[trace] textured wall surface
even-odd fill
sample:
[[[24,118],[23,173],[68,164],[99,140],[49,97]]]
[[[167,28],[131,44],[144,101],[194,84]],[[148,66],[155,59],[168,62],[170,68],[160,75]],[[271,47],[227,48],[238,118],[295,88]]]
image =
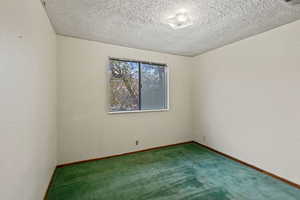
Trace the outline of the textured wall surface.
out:
[[[192,56],[224,45],[293,21],[300,18],[300,6],[292,6],[286,3],[282,0],[62,0],[47,0],[46,8],[57,33],[65,35],[72,36],[135,48],[153,50],[175,54]],[[174,30],[166,24],[166,20],[169,16],[175,14],[180,8],[186,8],[195,24],[184,29]]]
[[[299,54],[300,50],[300,20],[293,23],[207,53],[196,58],[194,74],[194,112],[195,136],[199,142],[206,142],[209,146],[266,170],[300,184],[300,157],[298,156],[300,148],[300,94],[299,90],[300,82]]]
[[[0,90],[1,94],[0,101],[0,199],[5,200],[41,200],[45,193],[56,163],[56,46],[56,36],[51,26],[44,10],[41,4],[38,0],[28,0],[24,1],[14,0],[2,0],[0,8],[1,15],[0,20],[1,27],[0,34]]]

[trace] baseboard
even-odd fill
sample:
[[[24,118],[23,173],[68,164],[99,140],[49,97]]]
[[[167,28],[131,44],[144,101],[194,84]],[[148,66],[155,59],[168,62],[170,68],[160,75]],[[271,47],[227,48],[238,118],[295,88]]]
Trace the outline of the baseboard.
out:
[[[49,189],[52,184],[54,177],[55,172],[57,168],[61,168],[66,166],[78,164],[87,162],[101,160],[116,157],[128,155],[137,153],[142,152],[144,152],[157,149],[168,147],[185,144],[193,143],[195,141],[189,141],[185,142],[177,143],[174,144],[166,145],[150,148],[137,151],[127,152],[128,153],[117,154],[109,156],[96,158],[92,159],[85,160],[73,162],[57,165],[52,175],[47,189],[44,198],[44,200],[47,200],[48,192],[49,194]]]
[[[56,166],[55,169],[54,169],[49,182],[46,192],[44,196],[43,200],[46,200],[49,192],[50,187],[52,184],[54,177],[55,172],[57,168]]]
[[[59,168],[71,165],[83,163],[87,162],[101,160],[116,157],[128,155],[137,153],[142,152],[158,149],[168,147],[179,145],[191,143],[195,142],[193,141],[186,141],[188,142],[184,142],[173,144],[160,146],[146,149],[135,151],[125,153],[117,154],[109,156],[102,157],[90,159],[79,161],[71,162],[58,165],[57,164],[57,168]]]
[[[193,143],[197,144],[210,150],[214,152],[230,159],[246,166],[254,169],[260,172],[272,177],[288,184],[299,189],[300,189],[300,185],[296,183],[279,176],[267,171],[257,167],[251,164],[245,162],[234,157],[219,151],[206,145],[202,144],[198,142],[194,141]]]
[[[194,143],[210,150],[214,152],[230,159],[244,165],[248,167],[250,167],[260,172],[279,180],[284,182],[296,188],[300,189],[300,185],[291,181],[274,174],[267,171],[259,168],[251,164],[245,162],[229,155],[212,148],[208,146],[195,141],[189,141],[185,142],[167,145],[155,147],[142,150],[129,152],[125,153],[119,154],[103,157],[85,160],[73,162],[57,165],[54,171],[49,184],[45,195],[44,200],[46,200],[49,190],[50,187],[53,181],[54,174],[57,168],[59,168],[71,165],[83,163],[93,161],[101,160],[110,158],[123,156],[137,153],[142,152],[163,148],[179,145],[185,144]]]

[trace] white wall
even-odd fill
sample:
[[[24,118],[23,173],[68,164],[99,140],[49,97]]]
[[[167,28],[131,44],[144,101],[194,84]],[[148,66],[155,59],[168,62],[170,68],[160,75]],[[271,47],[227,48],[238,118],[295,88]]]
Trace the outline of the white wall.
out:
[[[176,56],[133,49],[84,40],[67,37],[58,36],[57,39],[59,86],[59,163],[82,160],[138,150],[156,146],[165,145],[191,140],[192,131],[191,126],[191,84],[190,77],[191,59],[184,57]],[[170,111],[166,112],[133,113],[127,114],[108,114],[106,110],[107,106],[106,77],[108,65],[108,56],[158,62],[163,63],[167,63],[170,69]],[[135,146],[135,139],[140,140],[140,145]]]
[[[14,0],[5,0],[1,2],[0,11],[1,15],[0,20],[0,90],[1,94],[0,101],[0,199],[7,200],[41,200],[45,193],[56,162],[56,110],[55,106],[56,102],[56,82],[55,77],[56,71],[55,34],[51,27],[47,17],[39,0],[28,0],[24,1]]]
[[[195,136],[199,142],[204,142],[214,148],[247,162],[298,183],[300,183],[300,108],[299,104],[300,100],[300,20],[293,23],[230,45],[199,56],[195,58],[194,75],[194,85],[193,96]],[[203,136],[207,138],[203,141]]]
[[[300,158],[297,154],[300,149],[300,108],[298,104],[300,100],[300,70],[299,66],[300,48],[300,21],[276,29],[204,54],[195,58],[189,58],[127,48],[60,36],[56,37],[39,0],[20,1],[14,0],[1,1],[0,64],[0,111],[0,176],[0,199],[31,200],[42,199],[56,163],[56,49],[58,57],[58,63],[59,137],[59,163],[81,160],[187,141],[194,139],[247,162],[296,182],[300,184]],[[106,113],[106,71],[108,56],[166,63],[170,66],[170,112],[135,113],[110,115]],[[135,147],[135,140],[140,140],[140,145]]]

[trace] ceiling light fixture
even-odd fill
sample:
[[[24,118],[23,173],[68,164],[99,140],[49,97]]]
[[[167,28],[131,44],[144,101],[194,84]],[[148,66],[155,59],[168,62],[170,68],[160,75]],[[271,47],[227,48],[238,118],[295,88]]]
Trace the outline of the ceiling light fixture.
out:
[[[187,27],[193,24],[191,19],[190,17],[185,10],[182,9],[174,15],[169,17],[167,20],[167,23],[174,29],[178,29]]]

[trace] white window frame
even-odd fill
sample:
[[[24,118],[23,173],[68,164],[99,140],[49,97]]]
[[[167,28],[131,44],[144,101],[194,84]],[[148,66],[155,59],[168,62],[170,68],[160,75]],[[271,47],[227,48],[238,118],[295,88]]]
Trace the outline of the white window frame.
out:
[[[106,105],[106,109],[108,114],[119,114],[134,113],[161,112],[165,112],[170,110],[170,78],[169,67],[168,65],[164,63],[152,62],[139,60],[124,58],[108,57],[108,61],[107,68],[105,68],[107,76],[106,84],[107,92],[106,91],[107,96]],[[163,109],[159,109],[143,110],[122,111],[111,111],[110,108],[110,84],[110,76],[109,72],[110,68],[110,60],[114,60],[112,59],[128,62],[138,62],[148,64],[164,66],[167,85],[167,92],[166,90],[167,99],[166,104],[167,102],[167,108]]]

